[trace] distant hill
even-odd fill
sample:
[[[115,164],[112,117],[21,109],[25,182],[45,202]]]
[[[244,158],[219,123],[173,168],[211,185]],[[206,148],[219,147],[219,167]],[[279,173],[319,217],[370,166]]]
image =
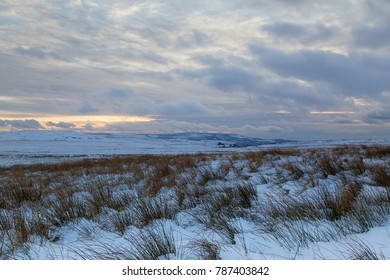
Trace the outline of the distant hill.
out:
[[[296,142],[296,141],[280,139],[264,139],[251,137],[247,137],[236,134],[210,133],[197,133],[194,132],[190,133],[164,134],[145,134],[145,136],[152,138],[164,140],[176,140],[201,141],[215,141],[217,146],[221,148],[224,147],[251,147],[265,145],[280,144]]]

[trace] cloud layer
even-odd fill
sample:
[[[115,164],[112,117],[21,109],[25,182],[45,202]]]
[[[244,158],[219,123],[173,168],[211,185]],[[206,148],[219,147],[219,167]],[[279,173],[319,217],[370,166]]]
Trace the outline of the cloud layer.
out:
[[[366,137],[389,137],[390,119],[388,114],[390,101],[390,2],[385,0],[311,1],[220,0],[180,1],[71,0],[66,1],[32,0],[22,2],[4,0],[0,5],[0,120],[0,129],[86,129],[129,132],[213,131],[250,134],[262,137],[283,137],[292,139]],[[115,121],[78,123],[66,120],[72,116],[115,116]],[[134,116],[150,118],[150,122],[133,122],[125,118]]]

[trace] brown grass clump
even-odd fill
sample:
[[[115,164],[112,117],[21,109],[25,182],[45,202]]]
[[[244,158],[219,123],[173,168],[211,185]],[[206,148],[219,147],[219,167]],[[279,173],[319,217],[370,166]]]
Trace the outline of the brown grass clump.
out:
[[[390,155],[390,146],[385,146],[376,145],[372,146],[364,146],[364,156],[370,158],[388,158]]]
[[[369,170],[371,177],[372,183],[377,186],[380,186],[390,188],[390,173],[389,169],[387,165],[385,166],[376,165],[370,167]]]

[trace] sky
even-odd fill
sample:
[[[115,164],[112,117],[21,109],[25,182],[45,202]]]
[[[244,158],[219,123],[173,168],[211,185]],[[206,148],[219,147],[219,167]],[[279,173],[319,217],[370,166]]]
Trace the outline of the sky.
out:
[[[201,132],[234,133],[262,138],[313,139],[390,138],[390,0],[330,0],[326,1],[292,0],[198,0],[190,1],[168,0],[164,1],[84,0],[0,0],[0,130],[37,129],[57,129],[93,132],[148,133]]]

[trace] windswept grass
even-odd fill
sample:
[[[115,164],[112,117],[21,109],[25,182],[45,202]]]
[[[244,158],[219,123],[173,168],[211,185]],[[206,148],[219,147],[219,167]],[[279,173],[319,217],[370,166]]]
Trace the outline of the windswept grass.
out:
[[[11,259],[21,255],[28,258],[28,248],[33,245],[52,246],[66,241],[66,229],[75,231],[84,242],[82,248],[73,248],[73,256],[84,259],[172,259],[185,258],[217,260],[222,258],[224,250],[238,250],[245,243],[244,254],[249,254],[257,245],[247,247],[246,234],[273,241],[298,256],[300,251],[319,241],[337,241],[357,233],[363,233],[375,227],[386,224],[390,219],[390,155],[388,146],[345,146],[332,148],[277,148],[237,153],[180,155],[143,155],[106,157],[50,164],[20,165],[0,168],[0,259]],[[360,241],[343,246],[342,258],[357,259],[376,259],[389,258]],[[106,234],[110,234],[123,241],[122,247],[117,243],[98,239]],[[190,233],[181,240],[179,229]],[[77,224],[87,221],[88,226],[81,229]],[[169,228],[166,223],[175,224]],[[249,224],[243,228],[242,222]]]

